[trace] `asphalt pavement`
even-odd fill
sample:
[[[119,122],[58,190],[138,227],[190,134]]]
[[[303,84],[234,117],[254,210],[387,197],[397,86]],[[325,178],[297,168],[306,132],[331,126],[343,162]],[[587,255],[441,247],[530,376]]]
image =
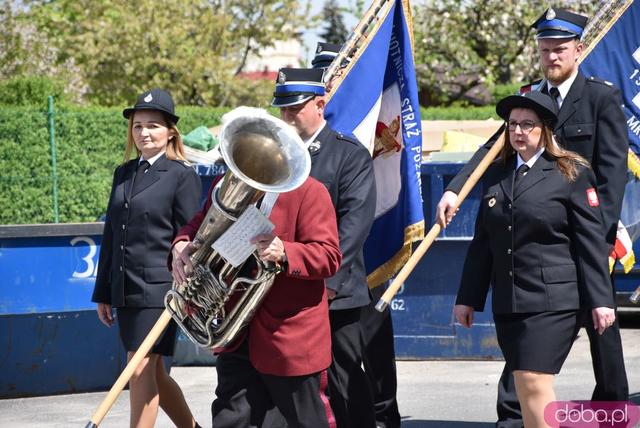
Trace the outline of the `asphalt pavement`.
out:
[[[496,418],[495,407],[497,384],[503,365],[502,361],[398,361],[398,397],[404,428],[492,428]],[[0,400],[0,428],[31,428],[48,427],[53,428],[84,427],[107,393],[93,393]],[[587,334],[582,331],[555,383],[558,400],[589,400],[594,384]],[[199,423],[205,427],[211,426],[210,407],[216,384],[215,367],[174,367],[171,374],[181,386],[188,402]],[[640,311],[623,313],[621,317],[623,343],[632,402],[640,405]],[[106,428],[120,428],[128,426],[128,392],[124,391],[100,426]],[[166,415],[160,411],[156,427],[173,427]]]

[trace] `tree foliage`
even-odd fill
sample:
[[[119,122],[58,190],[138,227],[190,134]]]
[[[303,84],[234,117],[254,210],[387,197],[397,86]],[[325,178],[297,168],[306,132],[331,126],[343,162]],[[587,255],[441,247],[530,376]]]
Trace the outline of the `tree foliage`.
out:
[[[134,2],[123,0],[33,0],[28,2],[28,9],[22,12],[21,18],[35,28],[38,34],[50,42],[50,48],[54,55],[53,63],[57,65],[72,63],[77,69],[78,87],[83,100],[99,105],[120,105],[129,103],[141,92],[151,87],[160,86],[169,90],[178,103],[194,105],[219,105],[232,103],[239,93],[240,98],[252,95],[245,83],[233,77],[242,69],[247,54],[272,44],[277,40],[286,40],[297,36],[307,13],[298,0],[181,0],[141,0]]]
[[[544,11],[546,6],[538,3],[496,0],[427,0],[414,4],[414,22],[416,49],[416,65],[423,104],[432,105],[449,104],[462,99],[469,90],[480,85],[491,87],[495,85],[519,82],[525,83],[539,77],[540,73],[533,30],[529,27]],[[569,0],[563,3],[563,7],[592,16],[597,4],[581,0]]]
[[[343,11],[338,5],[336,0],[326,0],[322,13],[323,31],[320,36],[325,42],[337,44],[341,44],[345,42],[349,34],[344,22]]]

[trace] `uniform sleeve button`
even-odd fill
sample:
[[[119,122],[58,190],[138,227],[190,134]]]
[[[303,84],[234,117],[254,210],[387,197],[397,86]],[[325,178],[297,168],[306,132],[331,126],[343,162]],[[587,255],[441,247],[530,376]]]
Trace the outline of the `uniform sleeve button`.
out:
[[[508,231],[511,231],[512,230],[512,226],[510,225],[507,226]]]
[[[125,202],[124,206],[127,210],[129,206],[127,202]]]
[[[512,250],[511,249],[507,249],[507,254],[511,254],[512,252]]]
[[[124,230],[126,229],[126,225],[124,223],[122,226],[123,231]]]
[[[509,274],[510,275],[508,276],[513,277],[513,273],[510,269]]]
[[[120,245],[120,249],[123,250],[124,248],[124,246],[122,245]]]
[[[122,264],[119,268],[121,272],[123,271],[123,267]]]

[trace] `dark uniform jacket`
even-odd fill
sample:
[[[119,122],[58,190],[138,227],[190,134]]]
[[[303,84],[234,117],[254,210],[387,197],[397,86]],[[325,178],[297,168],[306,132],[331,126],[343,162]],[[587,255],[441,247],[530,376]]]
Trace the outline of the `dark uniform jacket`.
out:
[[[286,271],[277,275],[272,286],[250,322],[248,330],[249,357],[253,367],[261,373],[282,376],[301,376],[319,372],[328,368],[331,363],[331,339],[326,288],[324,279],[336,273],[341,261],[335,215],[327,192],[321,184],[312,178],[308,178],[303,185],[292,191],[280,194],[269,217],[275,227],[273,233],[282,240],[287,258]],[[214,180],[205,206],[180,231],[174,242],[182,240],[193,240],[211,205],[211,191],[218,181]],[[229,347],[223,351],[232,351],[236,347]],[[236,346],[243,342],[238,340]]]
[[[587,79],[580,71],[562,103],[554,133],[559,144],[563,147],[579,154],[590,162],[596,177],[598,194],[600,199],[606,234],[606,241],[610,244],[614,243],[620,214],[626,181],[628,150],[629,146],[625,116],[621,108],[621,99],[619,90],[599,79],[592,77]],[[459,193],[464,183],[498,137],[498,132],[483,148],[479,149],[463,169],[450,183],[447,189]]]
[[[490,283],[493,283],[493,312],[499,314],[573,310],[605,306],[612,307],[614,303],[607,265],[607,246],[604,236],[594,174],[589,168],[579,166],[579,175],[574,183],[568,182],[559,170],[555,161],[545,152],[518,184],[517,191],[512,195],[515,164],[515,155],[506,165],[499,161],[494,162],[487,171],[483,181],[484,191],[476,223],[475,234],[468,251],[456,303],[474,307],[478,312],[483,310]]]
[[[133,159],[115,170],[101,246],[98,270],[92,301],[110,304],[115,307],[164,307],[164,295],[171,289],[172,277],[166,263],[172,240],[179,230],[198,210],[201,191],[200,178],[193,169],[182,161],[169,160],[162,154],[150,167],[143,177],[142,185],[136,194],[130,194],[139,159]]]
[[[376,204],[375,178],[371,156],[366,148],[356,140],[335,132],[327,123],[309,148],[312,164],[310,175],[324,184],[328,190],[336,212],[342,257],[342,263],[336,275],[327,280],[327,287],[336,291],[336,296],[329,305],[332,310],[353,308],[366,306],[371,300],[367,283],[363,254],[363,246],[368,235],[374,219]]]

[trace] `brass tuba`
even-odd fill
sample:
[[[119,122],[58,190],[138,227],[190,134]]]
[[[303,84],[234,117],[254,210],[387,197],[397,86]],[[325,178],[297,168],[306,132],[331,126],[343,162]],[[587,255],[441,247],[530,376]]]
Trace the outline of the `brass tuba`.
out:
[[[227,230],[248,207],[257,203],[267,192],[274,193],[288,192],[300,186],[308,177],[311,165],[309,153],[294,129],[284,122],[259,109],[241,107],[225,114],[220,136],[220,150],[228,169],[223,179],[218,182],[211,194],[212,203],[193,241],[199,247],[190,257],[194,268],[183,285],[174,283],[173,289],[165,295],[165,305],[172,317],[190,339],[203,348],[225,348],[249,322],[273,283],[275,275],[279,272],[275,266],[262,262],[254,252],[241,266],[235,267],[213,248],[212,244]]]

